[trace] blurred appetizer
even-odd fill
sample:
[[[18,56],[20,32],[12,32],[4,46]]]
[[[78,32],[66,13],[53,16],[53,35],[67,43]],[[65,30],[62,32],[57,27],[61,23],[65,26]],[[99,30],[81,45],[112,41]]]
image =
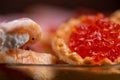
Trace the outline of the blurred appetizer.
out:
[[[15,47],[17,48],[29,46],[36,43],[36,42],[40,41],[41,37],[41,29],[39,25],[30,19],[25,18],[21,18],[23,19],[20,19],[8,22],[7,23],[3,22],[0,24],[0,31],[1,39],[0,37],[1,41],[1,47],[10,49],[11,48],[15,48]]]
[[[114,23],[116,22],[109,20],[111,19],[103,16],[105,15],[101,14],[96,14],[98,15],[86,15],[80,16],[80,17],[76,19],[72,19],[69,21],[65,23],[63,23],[57,31],[56,34],[53,39],[52,44],[53,49],[56,53],[60,60],[62,60],[67,63],[72,64],[84,65],[85,64],[95,64],[99,65],[108,64],[119,64],[120,62],[120,24]]]
[[[13,20],[14,21],[0,23],[0,63],[9,63],[26,64],[55,64],[56,62],[56,58],[52,55],[48,53],[39,53],[35,51],[29,49],[31,48],[28,48],[41,40],[41,29],[39,25],[30,19],[25,18],[21,18],[23,19]],[[52,74],[52,71],[51,71],[47,68],[31,67],[20,68],[22,70],[28,74],[34,78],[32,79],[38,80],[42,79],[42,80],[46,79],[51,78]],[[49,71],[51,72],[47,72],[48,71]]]

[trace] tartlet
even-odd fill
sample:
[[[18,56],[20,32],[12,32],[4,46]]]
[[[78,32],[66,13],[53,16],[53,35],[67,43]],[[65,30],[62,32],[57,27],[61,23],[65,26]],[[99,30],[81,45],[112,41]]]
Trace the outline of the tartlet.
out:
[[[119,43],[119,30],[120,25],[110,20],[111,19],[103,16],[105,15],[99,14],[95,15],[91,15],[85,16],[87,15],[80,16],[80,17],[76,19],[72,19],[65,23],[63,23],[57,31],[53,39],[52,44],[53,49],[56,53],[56,54],[60,60],[62,60],[67,63],[72,64],[84,65],[89,64],[95,64],[99,65],[108,64],[119,64],[120,62],[120,57],[119,50],[117,50],[115,49],[120,47],[119,46],[117,47],[116,43],[120,44]],[[87,48],[85,45],[87,43],[81,42],[80,44],[80,38],[81,40],[83,39],[87,40],[88,39],[94,39],[94,40],[92,40],[94,44],[92,46],[88,44]],[[93,38],[93,37],[90,38],[90,33],[91,35],[93,31],[94,34],[96,32],[100,38],[99,37],[98,42],[94,42],[96,37]],[[110,41],[106,41],[111,45],[107,45],[107,43],[103,44],[100,42],[104,42],[103,39],[103,38],[107,40],[112,40],[110,44]],[[117,37],[114,37],[114,34],[109,30],[113,30],[117,31]],[[111,52],[113,46],[113,49],[117,51],[118,52],[112,53]],[[80,45],[81,46],[85,46],[85,48],[81,49]],[[105,49],[109,49],[107,48],[110,47],[110,50],[107,50],[107,51]],[[116,40],[117,38],[118,42],[115,42],[115,38]],[[85,35],[81,32],[84,32],[85,29]],[[101,47],[102,50],[100,50],[99,49],[99,47]],[[108,36],[106,38],[102,36]],[[99,51],[97,53],[97,48]],[[105,51],[107,52],[103,52],[104,49]],[[112,41],[114,42],[112,45]],[[96,52],[94,51],[96,48]],[[83,36],[87,36],[85,37],[83,37]],[[110,36],[109,38],[108,35]],[[109,53],[110,51],[110,54],[107,53]],[[108,29],[108,33],[107,31]],[[81,38],[81,34],[82,36]],[[110,29],[111,28],[113,29]],[[98,34],[99,33],[101,34]],[[99,40],[100,39],[102,40]],[[91,51],[93,52],[90,52]]]

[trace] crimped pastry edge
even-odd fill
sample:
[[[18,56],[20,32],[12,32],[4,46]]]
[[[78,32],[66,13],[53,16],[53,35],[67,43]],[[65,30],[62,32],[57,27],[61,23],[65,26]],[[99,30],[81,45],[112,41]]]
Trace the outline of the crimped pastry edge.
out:
[[[86,65],[87,63],[87,65],[90,64],[97,64],[95,63],[94,63],[92,58],[91,57],[87,57],[83,59],[82,57],[75,52],[72,52],[67,45],[67,41],[69,37],[70,33],[71,35],[72,30],[71,30],[74,26],[75,25],[79,24],[81,19],[82,19],[86,16],[83,16],[77,19],[71,19],[69,22],[65,23],[62,24],[56,33],[56,34],[53,39],[52,43],[52,47],[54,51],[55,51],[57,56],[58,56],[60,60],[62,60],[67,63],[72,64]],[[102,65],[107,64],[119,64],[120,62],[120,57],[118,57],[113,63],[110,59],[106,58],[100,61],[100,63],[97,63],[101,65],[104,64]]]

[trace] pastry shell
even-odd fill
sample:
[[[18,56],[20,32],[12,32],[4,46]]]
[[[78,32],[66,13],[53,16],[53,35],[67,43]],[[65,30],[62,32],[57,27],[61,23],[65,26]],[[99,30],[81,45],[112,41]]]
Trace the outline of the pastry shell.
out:
[[[102,60],[98,63],[95,63],[91,57],[85,57],[84,59],[79,55],[75,52],[72,52],[69,48],[67,44],[68,44],[68,40],[71,33],[74,29],[74,26],[81,23],[79,22],[83,19],[84,19],[85,16],[81,16],[80,18],[76,19],[72,19],[69,21],[65,23],[63,23],[57,31],[56,34],[53,39],[52,44],[53,49],[56,53],[56,55],[60,58],[58,59],[62,60],[67,63],[72,64],[82,65],[95,64],[99,65],[104,64],[116,64],[120,62],[119,58],[117,58],[113,63],[111,60],[107,58],[106,58]]]

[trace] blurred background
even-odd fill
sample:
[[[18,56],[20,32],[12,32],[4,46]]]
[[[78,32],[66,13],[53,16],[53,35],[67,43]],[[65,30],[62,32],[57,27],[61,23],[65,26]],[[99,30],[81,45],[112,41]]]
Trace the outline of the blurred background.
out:
[[[50,35],[51,31],[53,33],[58,27],[61,24],[66,21],[73,17],[77,17],[83,14],[92,14],[97,12],[102,12],[109,15],[110,14],[115,11],[119,9],[120,9],[120,4],[119,6],[120,0],[0,0],[0,22],[5,22],[16,19],[21,18],[30,18],[36,22],[40,25],[45,36],[52,36]],[[41,44],[37,44],[32,47],[37,51],[40,52],[44,52],[43,47],[44,46],[40,47]],[[46,38],[46,40],[50,40],[51,39]],[[49,42],[50,41],[45,41],[47,42]],[[45,51],[46,53],[46,50]],[[49,53],[49,50],[48,51]]]
[[[69,9],[75,9],[81,7],[90,8],[100,11],[113,11],[120,8],[119,2],[120,2],[119,0],[0,0],[0,14],[6,14],[16,12],[22,12],[26,10],[26,8],[36,5],[42,5],[40,4],[44,5],[42,4],[46,5],[49,5],[61,7]]]

